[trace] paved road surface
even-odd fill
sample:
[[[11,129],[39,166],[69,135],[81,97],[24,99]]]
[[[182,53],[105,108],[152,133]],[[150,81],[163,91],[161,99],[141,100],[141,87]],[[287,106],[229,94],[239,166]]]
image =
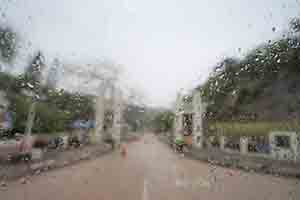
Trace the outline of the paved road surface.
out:
[[[300,184],[298,180],[275,177],[238,171],[233,171],[226,169],[209,165],[209,164],[187,159],[174,153],[163,144],[158,142],[156,138],[152,135],[146,135],[140,141],[130,144],[128,148],[128,157],[123,159],[118,151],[92,161],[88,161],[77,165],[53,171],[37,176],[31,178],[29,183],[23,185],[18,181],[9,184],[7,189],[0,191],[0,199],[7,200],[52,200],[56,199],[69,200],[113,200],[117,199],[126,200],[184,200],[193,199],[198,200],[202,199],[213,200],[223,199],[228,200],[281,200],[300,199]]]

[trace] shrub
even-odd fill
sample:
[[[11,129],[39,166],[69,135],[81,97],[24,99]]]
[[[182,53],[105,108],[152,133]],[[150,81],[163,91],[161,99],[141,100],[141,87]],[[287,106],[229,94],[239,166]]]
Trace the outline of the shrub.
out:
[[[300,123],[290,122],[215,122],[213,123],[209,123],[209,134],[215,135],[234,136],[260,136],[267,135],[272,131],[296,131],[296,132],[300,131]]]

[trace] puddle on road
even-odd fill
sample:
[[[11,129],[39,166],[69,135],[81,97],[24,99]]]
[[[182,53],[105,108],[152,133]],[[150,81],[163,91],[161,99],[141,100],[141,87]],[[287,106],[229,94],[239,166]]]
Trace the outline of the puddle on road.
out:
[[[173,174],[174,174],[176,179],[175,182],[175,186],[178,188],[189,189],[187,188],[198,189],[202,188],[205,189],[209,189],[212,187],[213,183],[215,183],[217,178],[216,177],[215,175],[209,175],[207,178],[199,177],[195,179],[189,178],[186,175],[183,169],[181,169],[177,166],[176,165],[172,167]]]

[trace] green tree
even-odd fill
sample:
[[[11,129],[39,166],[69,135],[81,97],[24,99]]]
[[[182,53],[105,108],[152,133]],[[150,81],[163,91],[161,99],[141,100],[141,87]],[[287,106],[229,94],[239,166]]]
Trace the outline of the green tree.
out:
[[[94,119],[94,109],[93,96],[90,96],[77,93],[71,93],[64,90],[52,89],[48,89],[45,85],[41,85],[40,89],[46,98],[42,101],[38,101],[36,107],[36,117],[34,123],[33,130],[32,128],[33,133],[51,133],[66,130],[72,121],[78,119]],[[32,101],[31,97],[26,97],[21,91],[25,88],[29,89],[24,79],[25,75],[24,74],[17,77],[0,71],[0,89],[6,90],[7,96],[10,103],[9,108],[13,115],[13,122],[14,132],[24,133],[26,125],[28,111]]]
[[[289,24],[290,26],[290,30],[293,32],[300,32],[300,18],[296,17],[292,19]]]
[[[153,119],[153,124],[155,131],[160,132],[171,132],[173,128],[173,124],[175,116],[173,112],[169,111],[164,111],[155,116],[154,121]]]
[[[0,27],[0,60],[1,60],[8,63],[11,62],[12,62],[16,55],[17,50],[16,45],[17,41],[16,36],[16,34],[12,29],[8,28]]]
[[[243,58],[239,60],[232,58],[228,58],[224,59],[216,65],[213,72],[204,84],[198,87],[203,99],[209,103],[207,110],[206,117],[210,120],[219,120],[219,121],[247,119],[252,120],[261,115],[262,111],[268,112],[270,116],[274,118],[279,115],[270,114],[274,111],[281,109],[280,116],[287,116],[289,112],[296,112],[297,108],[291,109],[291,105],[298,105],[296,102],[300,95],[297,90],[299,84],[300,67],[300,34],[293,34],[288,37],[284,37],[274,41],[268,41],[268,43],[260,45],[252,50]],[[295,33],[299,32],[300,22],[299,18],[295,18],[290,23],[290,31]],[[259,109],[259,104],[264,105],[263,108]],[[279,96],[278,90],[282,91]],[[273,99],[269,96],[273,95]]]
[[[24,76],[24,80],[23,80],[27,87],[28,87],[36,92],[40,92],[37,90],[39,90],[41,82],[42,76],[42,72],[45,68],[45,59],[41,51],[38,51],[34,56],[28,67],[26,68]]]

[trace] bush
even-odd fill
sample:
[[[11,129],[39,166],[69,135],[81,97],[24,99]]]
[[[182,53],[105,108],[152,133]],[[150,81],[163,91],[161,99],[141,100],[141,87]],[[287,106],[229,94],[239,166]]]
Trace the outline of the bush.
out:
[[[296,132],[300,131],[300,125],[299,123],[287,122],[243,122],[245,123],[237,122],[217,122],[213,123],[209,123],[209,134],[215,135],[234,136],[262,136],[267,135],[272,131],[296,131]]]

